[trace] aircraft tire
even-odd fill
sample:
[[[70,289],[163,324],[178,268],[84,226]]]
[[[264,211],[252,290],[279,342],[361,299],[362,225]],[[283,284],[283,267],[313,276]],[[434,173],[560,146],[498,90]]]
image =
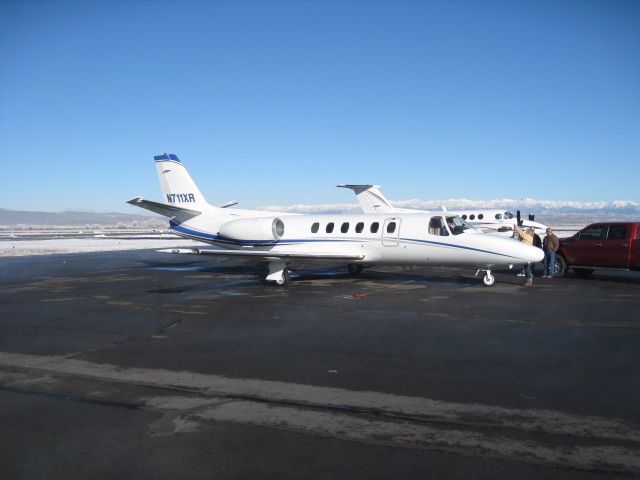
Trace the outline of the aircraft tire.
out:
[[[363,268],[362,265],[356,264],[349,264],[348,267],[349,274],[356,275],[361,273]]]
[[[284,287],[288,286],[290,282],[290,275],[289,270],[285,268],[282,273],[282,276],[275,282],[277,286]]]
[[[488,273],[486,273],[484,277],[482,279],[483,284],[488,287],[490,287],[494,285],[495,283],[495,277],[492,275]]]

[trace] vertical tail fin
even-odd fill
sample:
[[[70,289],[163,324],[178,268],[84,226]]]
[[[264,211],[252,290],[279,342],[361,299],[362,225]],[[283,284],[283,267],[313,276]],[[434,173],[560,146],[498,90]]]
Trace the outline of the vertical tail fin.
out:
[[[373,185],[361,185],[344,184],[336,186],[338,187],[352,189],[356,195],[359,203],[364,213],[392,213],[398,211],[391,205],[380,191],[379,186]]]
[[[169,204],[177,206],[182,208],[193,209],[202,211],[210,206],[183,165],[175,154],[165,154],[154,157],[159,180],[164,201]]]

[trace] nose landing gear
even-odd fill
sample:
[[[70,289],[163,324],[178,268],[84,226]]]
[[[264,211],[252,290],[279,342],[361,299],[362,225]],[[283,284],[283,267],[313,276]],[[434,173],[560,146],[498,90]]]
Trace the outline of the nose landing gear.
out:
[[[482,279],[482,282],[484,286],[490,287],[494,285],[495,283],[495,277],[491,274],[491,270],[487,269],[478,269],[475,276],[477,277],[480,272],[485,272],[485,274]]]
[[[348,267],[349,274],[356,275],[362,272],[363,267],[359,264],[349,264]]]

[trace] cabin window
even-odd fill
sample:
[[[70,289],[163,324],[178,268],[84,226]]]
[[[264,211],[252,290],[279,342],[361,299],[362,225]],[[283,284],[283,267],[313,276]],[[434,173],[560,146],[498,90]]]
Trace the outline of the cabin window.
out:
[[[497,220],[501,220],[502,219],[502,215],[501,213],[497,213],[495,216],[496,221]]]
[[[319,228],[319,224],[318,222],[314,222],[311,228],[311,232],[315,234],[316,233],[318,232]]]
[[[479,214],[478,217],[479,220],[481,220],[485,217],[484,216],[483,214]]]
[[[343,233],[347,233],[349,229],[349,224],[348,222],[344,222],[341,226],[341,232]]]
[[[469,217],[470,220],[475,220],[475,215],[473,214],[472,213]]]
[[[386,228],[387,233],[391,234],[395,232],[396,228],[396,223],[394,222],[389,222],[387,225],[387,230]]]
[[[468,218],[466,214],[463,214],[462,217],[462,219],[466,220]]]
[[[362,222],[358,222],[356,225],[355,229],[356,233],[362,233],[362,232],[364,228],[364,223]]]
[[[610,225],[607,240],[622,240],[626,239],[627,235],[627,225]]]
[[[334,224],[335,223],[331,222],[327,224],[326,229],[326,233],[332,233],[334,229]]]
[[[370,231],[372,233],[377,233],[379,228],[379,222],[374,222],[371,224]]]

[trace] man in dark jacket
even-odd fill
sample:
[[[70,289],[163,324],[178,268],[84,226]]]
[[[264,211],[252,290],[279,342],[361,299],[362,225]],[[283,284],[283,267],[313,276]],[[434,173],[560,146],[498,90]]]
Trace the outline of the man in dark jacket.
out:
[[[542,278],[553,278],[556,266],[556,252],[559,247],[559,240],[551,228],[546,228],[546,236],[543,241],[543,250],[545,255],[544,260],[544,274]]]

